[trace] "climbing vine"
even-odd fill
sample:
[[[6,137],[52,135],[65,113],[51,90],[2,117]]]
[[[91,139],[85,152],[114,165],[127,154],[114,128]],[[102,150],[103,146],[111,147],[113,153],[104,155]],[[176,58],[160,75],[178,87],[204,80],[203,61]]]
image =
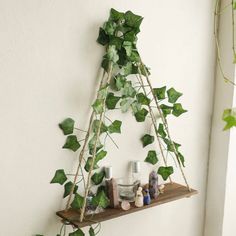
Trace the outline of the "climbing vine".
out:
[[[97,92],[96,98],[91,106],[92,110],[90,116],[87,130],[77,127],[75,120],[71,118],[67,118],[58,125],[66,137],[63,148],[68,149],[78,155],[78,163],[75,173],[68,173],[63,169],[57,169],[51,183],[63,184],[64,190],[63,198],[67,198],[66,209],[72,208],[80,211],[80,222],[86,219],[86,208],[88,196],[93,192],[92,203],[95,207],[106,208],[109,206],[109,201],[103,181],[105,174],[103,169],[100,165],[100,161],[107,156],[106,145],[107,138],[111,139],[114,145],[117,146],[112,136],[115,133],[121,133],[122,129],[122,120],[110,120],[108,111],[118,109],[123,113],[130,112],[134,115],[134,121],[141,122],[151,122],[152,125],[150,131],[139,137],[142,147],[146,149],[146,155],[144,161],[153,165],[158,165],[157,173],[162,177],[165,182],[168,178],[171,183],[172,181],[171,176],[174,171],[173,164],[170,164],[169,156],[180,170],[187,187],[191,191],[183,169],[185,161],[184,157],[180,150],[181,145],[173,140],[171,136],[168,124],[168,117],[172,115],[178,117],[187,111],[183,107],[178,101],[182,94],[175,89],[162,86],[155,88],[152,85],[150,79],[150,70],[143,62],[137,48],[137,38],[143,18],[129,11],[124,13],[111,9],[109,18],[99,30],[97,42],[105,48],[105,53],[102,60],[101,66],[103,70],[103,74]],[[98,226],[89,228],[89,236],[95,236],[100,230],[100,225],[98,221]],[[84,232],[80,229],[76,229],[68,236],[83,236]],[[58,236],[66,235],[66,222],[64,222]],[[157,146],[156,149],[148,149],[148,146],[156,141]],[[96,193],[93,189],[97,189]]]
[[[235,38],[235,19],[236,1],[234,0],[230,0],[230,3],[229,3],[224,6],[223,5],[222,0],[216,0],[215,4],[214,13],[214,34],[216,46],[216,54],[217,62],[221,75],[225,82],[231,85],[236,86],[235,82],[230,78],[227,76],[225,72],[222,64],[221,53],[220,43],[219,36],[219,27],[218,20],[220,16],[220,15],[224,14],[225,10],[230,9],[231,11],[231,21],[232,41],[232,54],[233,56],[232,61],[235,65],[236,63],[236,59]],[[236,127],[236,108],[229,108],[224,110],[222,118],[226,123],[224,129],[225,130],[227,130],[233,127]]]

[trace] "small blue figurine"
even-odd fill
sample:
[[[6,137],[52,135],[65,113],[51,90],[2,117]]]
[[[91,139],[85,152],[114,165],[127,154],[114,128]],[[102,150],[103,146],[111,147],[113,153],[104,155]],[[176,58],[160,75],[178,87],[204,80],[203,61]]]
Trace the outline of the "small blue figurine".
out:
[[[143,194],[144,198],[143,197],[144,201],[144,205],[149,205],[151,202],[151,198],[149,193],[149,189],[148,186],[145,186],[143,190]]]

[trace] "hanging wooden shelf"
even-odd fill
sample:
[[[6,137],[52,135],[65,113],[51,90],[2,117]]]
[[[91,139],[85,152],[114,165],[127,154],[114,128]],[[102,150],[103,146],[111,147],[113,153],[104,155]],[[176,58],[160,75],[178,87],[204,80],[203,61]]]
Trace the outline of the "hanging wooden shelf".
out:
[[[78,210],[71,209],[60,211],[59,210],[56,214],[64,220],[75,226],[80,228],[94,224],[100,222],[105,221],[125,215],[140,211],[159,205],[180,199],[187,197],[190,197],[198,193],[197,190],[191,189],[193,190],[189,191],[188,188],[182,185],[175,183],[172,184],[168,183],[166,185],[165,183],[165,188],[164,193],[159,195],[157,199],[152,201],[150,205],[146,205],[141,208],[138,208],[131,204],[131,208],[127,211],[121,210],[123,209],[115,209],[107,208],[104,212],[88,217],[87,215],[86,219],[82,222],[79,221],[80,214]]]

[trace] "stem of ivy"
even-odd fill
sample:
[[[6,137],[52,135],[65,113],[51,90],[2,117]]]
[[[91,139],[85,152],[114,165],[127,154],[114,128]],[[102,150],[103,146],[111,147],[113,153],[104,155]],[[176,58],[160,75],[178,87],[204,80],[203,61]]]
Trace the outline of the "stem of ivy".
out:
[[[163,150],[167,151],[166,152],[166,161],[168,157],[169,154],[171,156],[175,164],[175,167],[177,167],[177,165],[175,157],[173,155],[167,148],[165,149],[165,147],[163,143],[163,141],[161,144],[163,148]]]
[[[100,233],[101,229],[101,223],[99,222],[97,226],[96,226],[94,230],[96,230],[98,228],[97,232],[95,232],[95,235],[98,235]]]
[[[101,229],[101,223],[100,222],[89,219],[88,221],[92,222],[93,224],[97,223],[98,224],[94,227],[95,236],[96,235],[98,235]],[[95,233],[96,230],[98,231],[96,232]],[[98,230],[96,229],[98,228]]]
[[[65,236],[66,234],[66,226],[63,222],[62,225],[60,229],[59,235],[62,236]],[[62,234],[63,228],[64,230],[63,235]]]
[[[148,107],[149,111],[151,117],[155,132],[158,143],[160,150],[163,161],[166,167],[167,167],[167,163],[165,157],[164,152],[161,145],[161,141],[158,134],[158,130],[156,125],[156,121],[154,116],[152,108],[149,103]],[[142,78],[141,72],[139,67],[138,66],[139,78],[137,76],[137,78],[139,81],[143,91],[146,97],[147,95],[147,94]],[[173,183],[171,177],[169,176],[170,183]]]
[[[107,132],[106,135],[105,135],[103,143],[104,143],[104,150],[106,147],[106,141],[108,136]]]
[[[223,7],[222,8],[217,14],[220,15],[233,3],[230,3],[228,4]]]
[[[83,180],[84,189],[86,187],[85,184],[85,179],[82,166],[80,164],[80,169]]]
[[[97,144],[97,143],[99,139],[102,123],[103,119],[104,121],[105,111],[105,100],[104,98],[103,105],[103,113],[102,111],[99,117],[99,122],[97,131],[95,135],[96,136],[92,154],[92,162],[90,167],[86,185],[84,199],[82,209],[81,207],[80,222],[82,222],[84,218],[84,217],[88,193],[89,193],[90,186],[92,174],[92,171],[94,167],[96,154]],[[111,79],[112,71],[113,67],[112,63],[109,63],[109,69],[108,73],[107,84],[109,84]],[[108,91],[108,88],[106,88],[106,95]]]
[[[73,128],[82,132],[87,133],[87,131],[74,127],[76,128]]]
[[[91,132],[93,120],[95,115],[95,112],[93,111],[90,117],[89,123],[88,130],[85,137],[85,141],[84,141],[82,149],[79,155],[79,161],[76,172],[73,182],[73,185],[70,192],[68,200],[66,206],[66,210],[68,210],[70,205],[71,200],[74,190],[77,180],[79,173],[79,171],[81,167],[82,160],[84,159],[84,155],[86,147],[88,143],[89,137]],[[103,85],[105,76],[105,72],[104,72],[100,83],[98,91],[100,90]]]
[[[168,137],[170,141],[172,146],[173,146],[174,152],[176,158],[180,169],[184,180],[187,187],[190,192],[191,190],[191,189],[189,185],[186,177],[182,167],[180,163],[178,152],[170,135],[168,124],[166,119],[162,112],[157,100],[156,95],[155,97],[154,91],[149,78],[148,73],[146,69],[146,68],[142,62],[141,63],[138,68],[139,68],[139,75],[142,77],[140,66],[143,69],[145,76],[147,82],[150,88],[152,95],[154,98],[155,103],[160,116],[166,131]]]
[[[105,119],[106,119],[112,123],[113,122],[110,118],[105,115]]]
[[[65,174],[68,176],[75,176],[75,174]],[[77,175],[80,176],[82,175]]]
[[[119,148],[118,146],[112,137],[110,136],[108,132],[106,132],[106,133],[110,139],[116,147],[118,150]]]
[[[218,16],[221,3],[221,0],[216,0],[216,2],[214,12],[214,36],[216,45],[217,63],[218,63],[220,72],[224,80],[229,83],[235,86],[236,86],[236,84],[231,80],[227,77],[223,69],[221,58],[221,52],[219,44],[219,37],[218,30],[219,32]],[[233,0],[232,0],[231,4],[232,8],[232,26],[233,24],[232,30],[233,44],[234,46],[234,13],[233,4]],[[235,55],[235,50],[233,45],[233,50]]]

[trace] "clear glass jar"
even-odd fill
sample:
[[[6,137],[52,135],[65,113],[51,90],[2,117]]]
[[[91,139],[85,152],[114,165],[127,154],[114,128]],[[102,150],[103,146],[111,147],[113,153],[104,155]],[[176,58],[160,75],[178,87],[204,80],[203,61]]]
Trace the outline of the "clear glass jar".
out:
[[[123,201],[125,200],[130,202],[134,202],[135,201],[135,197],[136,193],[137,190],[140,185],[140,181],[138,181],[132,178],[119,178],[121,179],[117,179],[118,189],[119,197],[119,201]]]

